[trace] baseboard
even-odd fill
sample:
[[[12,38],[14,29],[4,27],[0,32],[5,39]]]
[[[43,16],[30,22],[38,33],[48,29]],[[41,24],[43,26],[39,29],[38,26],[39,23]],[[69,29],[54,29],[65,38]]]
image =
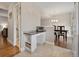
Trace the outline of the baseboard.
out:
[[[7,39],[7,40],[11,45],[15,46],[12,42],[12,41]]]

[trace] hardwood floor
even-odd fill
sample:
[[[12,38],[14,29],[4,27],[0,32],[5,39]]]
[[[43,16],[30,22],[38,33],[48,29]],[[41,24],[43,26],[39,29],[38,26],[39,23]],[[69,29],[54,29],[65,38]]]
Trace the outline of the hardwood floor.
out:
[[[54,41],[55,45],[63,48],[67,48],[67,43],[66,38],[63,39],[62,35],[60,38]]]
[[[10,44],[7,40],[8,39],[3,39],[0,35],[0,57],[11,57],[15,55],[20,52],[18,47],[16,45],[15,47]]]

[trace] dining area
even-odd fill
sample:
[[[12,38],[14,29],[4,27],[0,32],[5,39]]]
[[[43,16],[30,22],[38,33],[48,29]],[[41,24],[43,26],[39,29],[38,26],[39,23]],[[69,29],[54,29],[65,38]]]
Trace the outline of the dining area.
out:
[[[67,47],[67,36],[68,30],[65,29],[65,26],[55,26],[54,24],[54,33],[55,37],[54,44],[57,46],[65,48]]]

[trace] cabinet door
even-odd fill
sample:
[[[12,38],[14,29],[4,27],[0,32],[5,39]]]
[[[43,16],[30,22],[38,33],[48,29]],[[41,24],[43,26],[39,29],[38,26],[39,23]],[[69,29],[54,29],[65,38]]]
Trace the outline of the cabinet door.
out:
[[[46,38],[45,33],[40,33],[40,34],[36,36],[37,42],[39,44],[43,44],[45,42]]]
[[[34,52],[37,47],[37,42],[36,35],[32,35],[31,38],[31,52]]]

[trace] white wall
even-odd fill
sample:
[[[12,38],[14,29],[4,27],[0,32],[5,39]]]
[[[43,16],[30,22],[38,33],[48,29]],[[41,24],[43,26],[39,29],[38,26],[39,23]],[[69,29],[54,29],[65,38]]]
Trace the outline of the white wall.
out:
[[[52,25],[61,26],[65,26],[65,29],[68,30],[68,37],[71,37],[71,27],[72,23],[71,22],[73,17],[72,13],[73,14],[71,11],[70,13],[66,13],[62,14],[54,15],[49,18],[43,17],[41,21],[41,25],[44,26],[50,26],[46,28],[49,28],[51,25],[52,27],[51,26],[52,32],[50,32],[50,36],[52,37],[53,35],[52,33],[54,32],[54,29]],[[55,19],[59,21],[56,23],[52,23],[51,20],[55,20]],[[51,35],[52,35],[52,36],[51,36]]]
[[[73,27],[73,47],[72,48],[73,52],[73,56],[78,57],[79,47],[78,49],[79,44],[78,46],[79,40],[78,38],[79,36],[78,28],[79,30],[78,25],[79,24],[78,21],[79,16],[78,18],[79,13],[78,15],[79,11],[78,12],[79,5],[77,1],[75,4],[74,2],[74,14]]]
[[[26,37],[25,39],[24,35],[25,37],[24,32],[31,31],[36,29],[36,26],[40,26],[40,12],[36,6],[35,6],[31,3],[21,3],[21,48],[23,49],[25,45],[25,43]]]
[[[12,4],[9,6],[8,17],[8,40],[11,44],[15,46],[16,36],[16,13],[15,8],[16,10],[15,5],[16,4]],[[12,12],[12,17],[11,15]],[[10,18],[10,16],[11,16],[11,17]]]
[[[8,17],[8,41],[12,44],[14,44],[13,38],[14,39],[13,34],[14,30],[13,32],[14,27],[12,26],[14,26],[13,22],[14,23],[13,18],[13,14],[12,10],[13,12],[12,7],[13,9],[12,4],[10,7],[9,5]],[[12,17],[10,13],[12,12]]]
[[[77,23],[78,27],[78,58],[79,56],[79,16],[78,19],[78,25]],[[78,16],[79,14],[79,1],[78,3]]]

